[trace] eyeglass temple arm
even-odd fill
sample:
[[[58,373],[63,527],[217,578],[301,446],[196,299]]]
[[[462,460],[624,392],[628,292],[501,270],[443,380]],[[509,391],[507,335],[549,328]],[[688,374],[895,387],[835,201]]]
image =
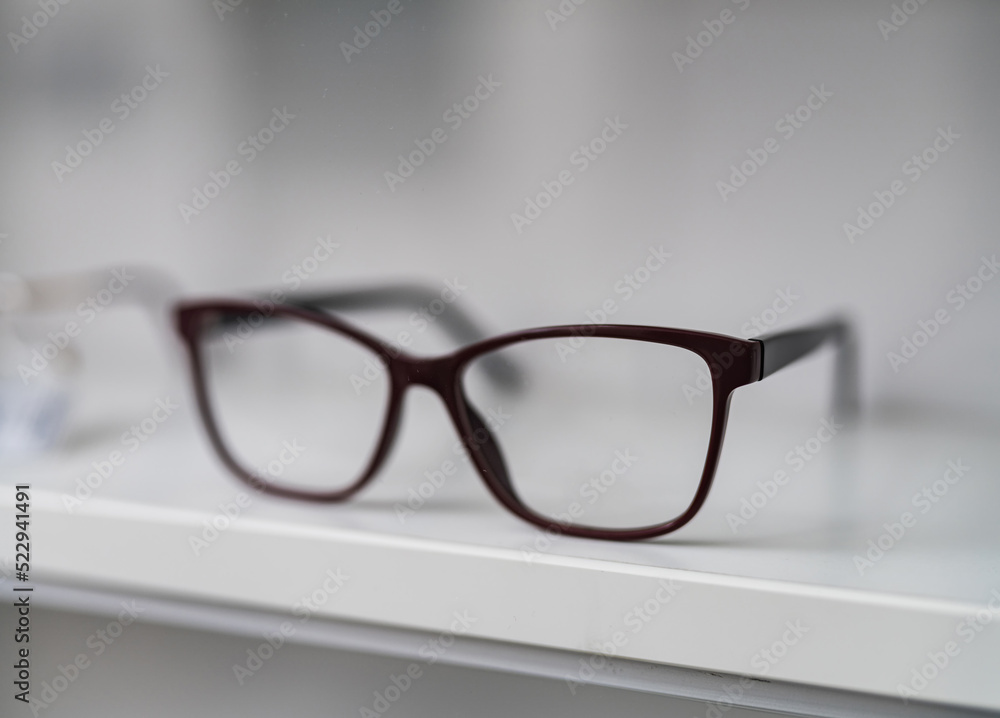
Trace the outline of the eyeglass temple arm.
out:
[[[290,294],[287,300],[289,304],[305,308],[337,311],[399,309],[415,312],[424,309],[425,320],[431,303],[443,301],[441,290],[420,284],[406,283],[352,289]],[[443,330],[460,345],[468,344],[485,339],[488,335],[455,301],[456,297],[447,303],[444,311],[432,316],[431,321],[439,322]],[[521,375],[516,365],[508,358],[500,354],[493,354],[483,359],[483,367],[495,383],[506,389],[515,389],[520,385]]]
[[[440,290],[417,284],[394,284],[379,286],[308,293],[293,293],[288,295],[288,304],[339,311],[362,310],[401,309],[417,312],[422,308],[429,312],[428,306],[435,301],[443,301]],[[483,339],[486,335],[476,323],[452,299],[444,311],[432,317],[431,321],[440,321],[442,328],[456,341],[463,344]]]
[[[153,267],[132,265],[33,277],[0,272],[0,316],[24,316],[32,314],[64,313],[76,310],[80,304],[108,289],[110,283],[117,283],[116,297],[120,296],[126,303],[138,304],[148,310],[158,323],[168,328],[170,308],[180,292],[178,283],[169,275]]]
[[[826,322],[788,331],[768,334],[755,338],[761,344],[761,380],[790,364],[805,357],[829,342],[834,343],[837,349],[834,388],[834,410],[837,415],[846,418],[857,415],[859,407],[858,352],[854,330],[849,322],[841,317]]]
[[[82,305],[100,302],[100,308],[122,305],[140,306],[148,315],[156,333],[164,343],[166,361],[173,366],[179,366],[181,356],[172,340],[173,336],[171,309],[181,292],[179,283],[169,274],[149,266],[134,265],[120,266],[32,277],[0,272],[0,329],[5,325],[13,328],[16,336],[22,332],[17,328],[25,321],[34,321],[46,315],[68,315],[81,312]],[[102,297],[109,293],[114,299],[106,304]],[[76,347],[68,346],[69,357],[75,355]]]

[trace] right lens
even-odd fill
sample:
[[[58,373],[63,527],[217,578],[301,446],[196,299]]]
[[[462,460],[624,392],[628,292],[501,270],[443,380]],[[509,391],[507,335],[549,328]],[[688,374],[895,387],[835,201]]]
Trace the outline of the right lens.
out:
[[[467,397],[493,429],[515,493],[527,508],[557,522],[607,530],[644,529],[679,517],[692,503],[701,479],[710,440],[713,405],[711,391],[700,396],[682,391],[709,368],[697,354],[685,349],[650,341],[578,336],[520,341],[475,359],[467,369],[464,384]],[[493,382],[486,368],[499,357],[517,368],[523,385],[514,393]]]
[[[366,346],[329,327],[293,316],[250,311],[213,313],[203,324],[201,339],[203,372],[212,416],[230,455],[243,469],[266,482],[288,488],[317,494],[343,490],[360,478],[375,452],[383,427],[388,406],[390,381],[382,359]]]

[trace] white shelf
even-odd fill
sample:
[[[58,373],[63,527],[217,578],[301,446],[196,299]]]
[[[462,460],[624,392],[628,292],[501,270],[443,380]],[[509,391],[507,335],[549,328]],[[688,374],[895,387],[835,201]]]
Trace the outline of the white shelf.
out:
[[[617,654],[623,659],[761,678],[761,652],[785,638],[796,640],[767,671],[766,679],[892,697],[898,686],[953,640],[960,651],[918,697],[938,704],[1000,710],[1000,611],[967,644],[955,630],[966,617],[983,610],[994,589],[1000,594],[1000,489],[998,427],[880,418],[832,441],[734,536],[725,516],[785,463],[785,453],[814,434],[821,416],[784,424],[745,421],[737,403],[712,496],[696,521],[672,537],[629,545],[547,536],[504,511],[471,473],[459,472],[402,524],[393,508],[428,471],[452,456],[450,428],[423,397],[412,403],[396,458],[371,490],[347,505],[321,507],[254,495],[250,507],[198,557],[188,540],[242,488],[218,466],[186,412],[170,420],[73,513],[66,511],[62,497],[91,462],[120,447],[118,435],[4,474],[3,483],[30,481],[33,486],[33,577],[51,584],[120,591],[292,615],[293,606],[323,586],[327,570],[339,570],[350,579],[315,612],[317,617],[436,633],[449,630],[457,611],[475,618],[465,637],[547,649],[593,653],[620,632]],[[916,523],[883,558],[861,576],[852,558],[906,510],[916,514]],[[949,462],[960,459],[972,469],[923,515],[911,497],[943,476]],[[12,490],[3,490],[0,503],[4,516],[12,512]],[[646,605],[656,615],[645,621],[634,611]],[[789,623],[808,630],[800,638],[787,631]]]

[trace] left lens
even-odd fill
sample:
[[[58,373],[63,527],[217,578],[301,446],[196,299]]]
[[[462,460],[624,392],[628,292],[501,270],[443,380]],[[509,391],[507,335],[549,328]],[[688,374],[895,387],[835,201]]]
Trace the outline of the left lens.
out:
[[[376,449],[384,424],[389,398],[389,377],[381,358],[365,345],[327,326],[295,316],[283,315],[266,316],[254,311],[243,313],[220,313],[204,328],[201,342],[203,371],[211,412],[228,454],[247,472],[268,483],[308,493],[320,494],[344,490],[361,477]]]

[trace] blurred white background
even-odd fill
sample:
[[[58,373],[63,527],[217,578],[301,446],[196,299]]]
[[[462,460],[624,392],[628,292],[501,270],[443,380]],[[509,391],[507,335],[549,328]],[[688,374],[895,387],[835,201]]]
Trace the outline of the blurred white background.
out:
[[[121,264],[155,264],[175,274],[190,294],[223,294],[277,286],[327,236],[340,247],[310,275],[304,289],[408,276],[468,286],[461,300],[495,331],[588,320],[586,312],[616,299],[615,322],[687,327],[738,335],[755,316],[779,329],[846,309],[860,324],[864,387],[869,403],[997,413],[1000,279],[986,282],[961,309],[946,297],[998,251],[995,217],[1000,117],[999,5],[991,2],[668,2],[324,2],[75,0],[65,5],[13,0],[0,10],[6,42],[0,49],[0,269],[32,275]],[[78,338],[95,376],[120,383],[130,371],[141,384],[153,343],[110,312]],[[827,399],[829,360],[821,358],[756,388],[780,401],[818,406]],[[911,360],[894,368],[888,356],[941,308],[950,320]],[[850,242],[843,226],[897,181],[905,190],[870,228]],[[385,176],[438,129],[445,141],[402,183]],[[666,265],[630,296],[619,283],[644,263],[652,246],[672,254]],[[574,180],[527,226],[511,219],[561,174]],[[181,209],[233,160],[240,171],[196,216]],[[577,150],[599,136],[608,119],[620,128],[604,152],[584,166]],[[57,167],[87,132],[102,142],[69,173]],[[282,114],[281,131],[252,158],[245,142]],[[912,156],[931,148],[941,129],[950,139],[916,180]],[[745,161],[754,172],[734,193],[719,189]],[[375,38],[357,35],[381,19]],[[134,108],[115,102],[132,92]],[[452,105],[467,102],[463,118]]]

